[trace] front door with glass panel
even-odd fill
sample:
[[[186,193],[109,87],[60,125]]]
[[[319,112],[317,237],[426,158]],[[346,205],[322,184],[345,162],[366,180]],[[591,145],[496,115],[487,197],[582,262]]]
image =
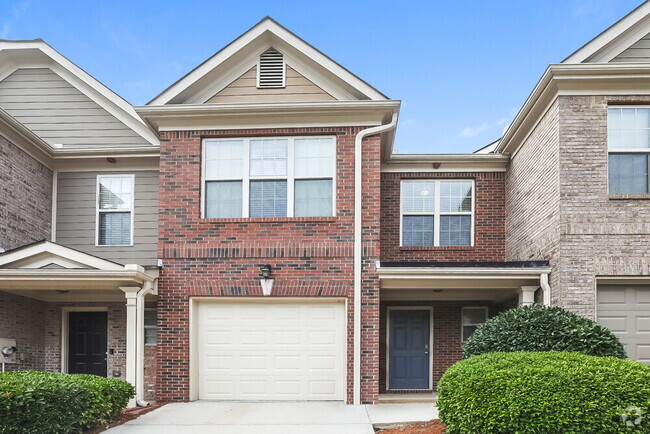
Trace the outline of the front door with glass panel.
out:
[[[431,310],[389,310],[389,377],[388,388],[392,390],[405,389],[430,389],[430,338]]]

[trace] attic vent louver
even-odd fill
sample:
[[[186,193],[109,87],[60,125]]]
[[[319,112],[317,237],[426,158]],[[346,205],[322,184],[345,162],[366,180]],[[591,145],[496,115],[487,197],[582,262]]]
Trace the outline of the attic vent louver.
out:
[[[260,55],[258,71],[258,88],[281,88],[285,86],[285,66],[282,53],[272,48],[271,48]]]

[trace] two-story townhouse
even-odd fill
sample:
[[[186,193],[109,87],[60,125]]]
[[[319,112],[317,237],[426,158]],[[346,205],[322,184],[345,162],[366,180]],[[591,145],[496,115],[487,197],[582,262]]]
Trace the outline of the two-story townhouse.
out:
[[[512,306],[539,303],[562,306],[602,322],[622,337],[631,358],[650,361],[647,319],[650,315],[647,216],[650,111],[649,72],[650,4],[645,3],[563,62],[551,65],[501,140],[475,154],[398,155],[391,151],[401,103],[386,96],[268,17],[143,106],[132,108],[42,42],[1,42],[0,66],[0,134],[7,176],[1,178],[4,198],[0,262],[0,338],[15,338],[19,357],[14,367],[76,372],[77,368],[125,378],[135,383],[141,403],[154,380],[158,400],[339,400],[354,404],[430,399],[444,370],[461,357],[463,341],[490,316]],[[83,333],[94,335],[81,345],[101,347],[96,359],[82,359],[74,340]]]
[[[138,385],[138,399],[153,398],[155,382],[155,309],[144,310],[146,302],[154,308],[157,276],[158,164],[159,142],[129,104],[41,40],[28,41],[0,41],[0,253],[0,346],[16,346],[17,352],[9,358],[0,358],[4,369],[27,369],[93,374],[126,379]],[[145,354],[148,363],[145,382],[144,364]]]
[[[393,155],[392,148],[400,103],[380,93],[268,17],[136,111],[161,136],[159,257],[162,261],[158,305],[159,329],[157,398],[164,400],[210,399],[233,400],[344,400],[350,403],[375,403],[384,392],[428,392],[427,400],[444,370],[461,357],[462,341],[491,314],[518,303],[530,303],[549,270],[546,261],[505,262],[505,188],[507,155]]]

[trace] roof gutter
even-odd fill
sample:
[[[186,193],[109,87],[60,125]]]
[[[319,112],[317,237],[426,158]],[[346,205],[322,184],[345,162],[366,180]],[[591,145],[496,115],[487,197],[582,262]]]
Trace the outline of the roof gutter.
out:
[[[361,314],[362,296],[361,292],[362,278],[362,165],[363,159],[362,150],[362,143],[364,138],[393,130],[397,126],[398,112],[393,112],[391,121],[387,124],[369,128],[359,131],[355,138],[355,185],[354,190],[355,194],[354,199],[355,210],[354,215],[354,346],[353,357],[354,361],[353,378],[353,404],[357,405],[361,403]]]

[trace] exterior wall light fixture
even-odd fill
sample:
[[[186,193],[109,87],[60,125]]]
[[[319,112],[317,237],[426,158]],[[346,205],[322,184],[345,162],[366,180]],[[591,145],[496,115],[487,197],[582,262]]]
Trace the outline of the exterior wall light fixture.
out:
[[[261,267],[261,274],[262,278],[261,278],[260,282],[262,289],[263,295],[266,296],[272,295],[271,294],[274,283],[274,279],[272,275],[272,269],[271,265],[267,264]]]

